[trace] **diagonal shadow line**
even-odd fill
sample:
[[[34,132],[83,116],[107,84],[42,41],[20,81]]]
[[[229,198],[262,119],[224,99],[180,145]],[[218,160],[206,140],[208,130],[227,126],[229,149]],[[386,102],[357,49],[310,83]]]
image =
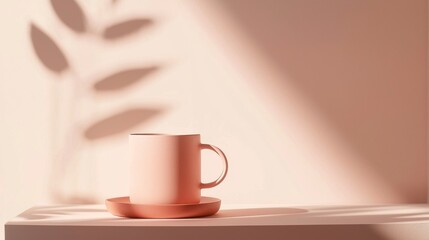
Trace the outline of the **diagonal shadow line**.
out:
[[[384,10],[390,14],[381,20],[376,12],[383,7],[374,2],[365,5],[365,14],[361,14],[363,5],[349,4],[335,0],[329,1],[332,5],[322,2],[313,1],[310,6],[308,2],[282,1],[271,0],[267,1],[222,0],[216,2],[244,31],[252,42],[268,58],[287,81],[263,82],[278,88],[286,88],[293,84],[320,112],[321,119],[327,119],[330,127],[355,151],[361,164],[374,173],[384,185],[393,189],[399,196],[391,202],[421,203],[426,201],[427,190],[426,133],[426,120],[425,79],[426,67],[416,61],[425,59],[418,57],[419,47],[425,48],[426,43],[422,37],[420,42],[411,37],[400,37],[404,29],[414,29],[410,34],[418,34],[417,31],[425,32],[425,23],[410,14],[421,7],[416,1],[412,4],[397,3]],[[402,10],[407,15],[400,19],[392,14],[393,8]],[[384,24],[403,26],[403,28],[383,28]],[[413,179],[409,178],[405,172],[413,172]],[[346,158],[337,161],[348,162]],[[402,61],[411,58],[411,62]]]

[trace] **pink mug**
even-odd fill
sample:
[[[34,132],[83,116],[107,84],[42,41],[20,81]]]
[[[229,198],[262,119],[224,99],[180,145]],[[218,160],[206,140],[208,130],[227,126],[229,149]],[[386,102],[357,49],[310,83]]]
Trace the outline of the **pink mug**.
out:
[[[129,135],[129,140],[131,159],[130,202],[138,204],[191,204],[200,202],[202,188],[211,188],[221,183],[224,179],[228,170],[228,163],[225,154],[218,148],[212,145],[200,143],[200,134],[182,135],[152,134],[146,134],[136,133]],[[208,183],[201,183],[201,149],[208,149],[214,151],[221,157],[223,164],[223,171],[219,177],[215,181]]]

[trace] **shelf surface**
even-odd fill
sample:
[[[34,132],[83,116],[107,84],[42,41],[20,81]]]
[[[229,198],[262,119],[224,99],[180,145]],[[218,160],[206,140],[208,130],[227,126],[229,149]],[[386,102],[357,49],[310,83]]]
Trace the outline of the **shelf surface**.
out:
[[[236,238],[257,239],[282,239],[289,237],[304,239],[311,239],[323,237],[328,237],[332,239],[429,239],[429,205],[425,204],[407,205],[348,206],[300,206],[289,207],[285,205],[226,205],[214,216],[202,218],[178,219],[132,219],[116,217],[107,212],[104,205],[62,205],[33,207],[6,223],[6,240],[10,240],[30,238],[35,239],[91,239],[95,238],[112,239],[140,239],[145,236],[155,239],[170,239],[174,237],[178,239],[232,239]]]

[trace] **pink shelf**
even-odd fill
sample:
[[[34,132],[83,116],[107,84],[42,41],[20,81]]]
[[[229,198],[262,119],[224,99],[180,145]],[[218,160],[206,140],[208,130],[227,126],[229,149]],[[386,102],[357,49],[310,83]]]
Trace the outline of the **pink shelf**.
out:
[[[429,239],[429,205],[415,205],[357,206],[309,206],[291,207],[279,205],[225,205],[217,215],[206,218],[180,219],[129,219],[115,217],[106,211],[104,205],[78,205],[44,206],[31,208],[5,224],[6,240],[37,239],[49,240],[88,239],[119,239],[123,240],[140,239],[261,239],[353,239],[411,239],[415,240],[424,239]]]

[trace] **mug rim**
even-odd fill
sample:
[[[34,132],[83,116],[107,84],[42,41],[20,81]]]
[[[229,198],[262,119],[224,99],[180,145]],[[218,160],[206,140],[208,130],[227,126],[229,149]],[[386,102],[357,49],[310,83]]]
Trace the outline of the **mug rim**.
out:
[[[193,134],[195,133],[189,134],[176,134],[158,133],[130,133],[129,136],[145,136],[160,137],[164,136],[165,137],[177,137],[194,136],[200,136],[200,134]]]

